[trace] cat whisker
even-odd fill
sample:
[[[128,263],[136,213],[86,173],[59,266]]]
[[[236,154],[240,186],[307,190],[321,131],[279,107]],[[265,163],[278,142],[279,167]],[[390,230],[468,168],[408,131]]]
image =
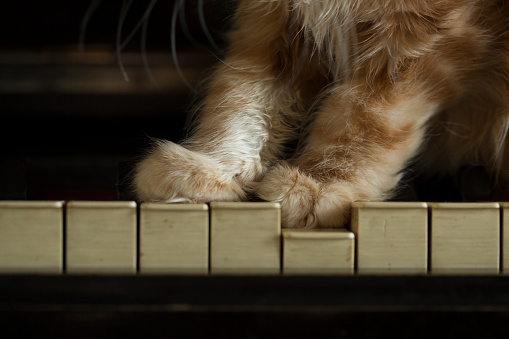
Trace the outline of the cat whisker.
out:
[[[121,41],[122,37],[122,31],[124,22],[128,12],[134,0],[123,0],[121,11],[117,27],[116,48],[116,54],[120,70],[125,80],[126,81],[130,81],[126,71],[121,57],[122,45]]]
[[[209,30],[206,23],[204,13],[204,1],[202,0],[198,0],[197,7],[198,14],[199,18],[199,20],[203,33],[204,33],[207,40],[217,53],[221,53],[221,49],[219,47],[216,43]]]
[[[86,32],[90,19],[97,9],[101,3],[102,0],[93,0],[90,4],[85,13],[82,19],[80,26],[80,31],[78,45],[79,51],[84,51],[84,45]]]
[[[152,0],[151,4],[149,4],[149,7],[146,12],[146,17],[143,21],[140,45],[142,61],[145,71],[149,79],[154,86],[162,93],[164,92],[155,79],[151,70],[149,64],[147,57],[146,46],[147,35],[149,19],[153,7],[150,6],[158,1],[156,0]]]
[[[130,42],[138,31],[142,28],[141,45],[143,63],[151,82],[156,83],[149,69],[146,57],[146,34],[150,15],[157,1],[158,0],[151,0],[142,17],[124,40],[122,40],[122,32],[124,23],[130,8],[135,0],[124,0],[122,4],[120,18],[117,27],[116,50],[116,54],[120,70],[125,80],[126,81],[130,81],[122,60],[122,51]]]
[[[197,46],[199,45],[198,41],[197,41],[189,30],[186,17],[185,7],[183,4],[179,9],[178,15],[178,19],[180,23],[180,28],[185,37],[192,45]]]
[[[140,29],[144,25],[148,22],[152,11],[158,0],[151,0],[141,19],[138,22],[128,35],[123,41],[120,45],[120,50],[123,50],[131,41],[135,35]],[[127,11],[126,9],[125,15],[127,15]],[[142,37],[143,39],[143,34]]]
[[[177,23],[178,19],[178,15],[182,8],[184,4],[185,0],[177,0],[174,5],[171,24],[171,44],[172,58],[178,75],[187,87],[193,91],[195,90],[193,86],[189,83],[187,79],[182,72],[178,58],[177,53],[176,30]]]

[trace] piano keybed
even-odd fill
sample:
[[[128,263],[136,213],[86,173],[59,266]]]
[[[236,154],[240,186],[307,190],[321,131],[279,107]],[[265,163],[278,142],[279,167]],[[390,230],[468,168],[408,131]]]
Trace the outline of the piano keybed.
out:
[[[279,204],[266,202],[193,204],[166,204],[146,203],[139,205],[130,201],[90,202],[77,201],[0,201],[0,273],[47,274],[192,274],[196,275],[219,274],[314,274],[318,275],[385,274],[502,274],[509,271],[509,239],[508,222],[504,216],[509,210],[509,203],[460,203],[386,202],[359,202],[353,204],[351,224],[348,229],[281,229]]]

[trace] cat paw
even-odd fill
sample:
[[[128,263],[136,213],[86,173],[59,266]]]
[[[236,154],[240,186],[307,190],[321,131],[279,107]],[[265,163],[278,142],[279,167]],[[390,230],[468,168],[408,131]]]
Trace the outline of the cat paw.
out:
[[[182,146],[168,141],[160,141],[147,157],[137,165],[133,183],[136,195],[140,201],[189,202],[196,202],[205,203],[213,201],[240,201],[246,199],[246,193],[242,185],[237,181],[235,177],[229,176],[222,172],[217,163],[207,155],[189,150]]]
[[[267,173],[263,179],[253,188],[262,200],[277,202],[281,203],[281,212],[282,226],[286,228],[303,228],[332,227],[337,228],[344,227],[349,218],[351,203],[350,194],[351,190],[347,185],[339,183],[322,183],[303,173],[296,168],[285,165],[278,165]]]

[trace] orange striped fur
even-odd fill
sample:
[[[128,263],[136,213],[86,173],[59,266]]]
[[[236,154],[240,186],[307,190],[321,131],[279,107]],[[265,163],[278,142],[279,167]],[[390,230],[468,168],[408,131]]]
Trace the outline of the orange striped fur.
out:
[[[509,123],[509,2],[502,0],[248,0],[239,2],[226,58],[218,66],[211,79],[192,136],[179,145],[166,141],[159,142],[151,153],[138,165],[134,182],[139,199],[145,201],[239,201],[253,197],[281,203],[283,226],[288,227],[342,227],[348,219],[351,202],[358,200],[375,201],[390,198],[398,184],[403,169],[414,161],[422,171],[443,173],[456,170],[463,165],[482,165],[498,177],[502,186],[509,181],[509,148],[505,145]],[[284,160],[287,144],[299,137],[299,147],[289,159]]]

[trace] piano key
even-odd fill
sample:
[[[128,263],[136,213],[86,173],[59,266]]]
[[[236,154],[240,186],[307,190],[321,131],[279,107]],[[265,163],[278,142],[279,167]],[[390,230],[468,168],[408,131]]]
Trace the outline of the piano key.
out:
[[[63,202],[56,201],[52,202],[14,201],[0,201],[0,273],[61,273],[63,268]]]
[[[356,268],[358,273],[397,274],[423,274],[427,273],[428,223],[428,211],[426,203],[418,202],[357,202],[352,204],[352,213],[351,230],[355,233],[356,243]]]
[[[139,267],[140,273],[175,274],[181,273],[186,274],[208,274],[209,220],[208,206],[204,204],[165,204],[145,203],[140,206],[140,236]]]
[[[136,273],[136,202],[105,201],[101,202],[82,202],[74,201],[67,204],[66,269],[68,273]]]
[[[430,253],[432,273],[449,274],[497,274],[499,270],[500,250],[500,211],[498,203],[435,203],[431,205]]]
[[[282,270],[284,274],[315,274],[319,275],[338,274],[353,274],[354,268],[354,234],[344,229],[282,229],[283,249],[283,266]]]
[[[280,212],[278,203],[259,202],[243,203],[210,203],[211,212],[210,229],[210,273],[234,274],[275,273],[280,273],[280,236],[281,232],[280,225]]]
[[[501,209],[501,274],[509,274],[509,202],[500,203]]]

